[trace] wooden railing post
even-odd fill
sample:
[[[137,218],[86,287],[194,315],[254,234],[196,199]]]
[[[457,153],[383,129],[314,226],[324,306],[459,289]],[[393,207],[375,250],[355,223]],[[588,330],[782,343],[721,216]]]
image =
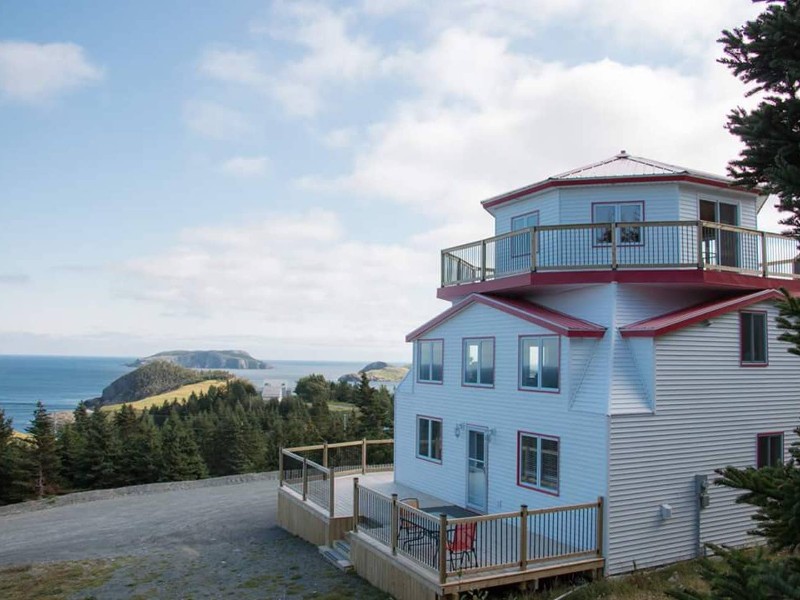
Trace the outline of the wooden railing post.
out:
[[[328,467],[328,444],[326,440],[323,445],[323,457],[322,466],[326,468]]]
[[[332,469],[328,469],[329,487],[329,515],[332,519],[335,515],[335,475]]]
[[[486,278],[486,241],[482,239],[480,248],[481,258],[480,264],[481,266],[481,273],[480,280],[485,282]]]
[[[611,269],[616,271],[617,267],[617,225],[614,221],[611,224]]]
[[[361,466],[362,474],[366,474],[367,466],[367,442],[366,438],[362,438],[362,449]]]
[[[536,271],[537,265],[538,238],[537,227],[532,227],[530,231],[531,240],[530,247],[530,267],[532,272]]]
[[[528,556],[528,505],[522,505],[520,511],[520,525],[519,532],[520,530],[519,549],[519,564],[520,570],[524,570],[527,568]]]
[[[279,450],[279,487],[283,487],[284,473],[284,460],[283,449],[282,446]]]
[[[763,277],[769,277],[769,266],[767,254],[767,238],[765,232],[760,232],[761,242],[762,266],[762,273]]]
[[[394,493],[391,496],[392,500],[391,509],[390,532],[390,542],[392,554],[396,556],[397,550],[398,526],[398,494]]]
[[[596,551],[599,558],[603,558],[603,542],[604,528],[603,524],[604,510],[604,497],[599,495],[597,503],[596,530]]]
[[[302,500],[305,501],[307,500],[308,486],[307,462],[307,458],[305,457],[303,458],[302,473]]]
[[[703,221],[697,221],[697,261],[698,269],[702,270],[704,267],[703,242],[704,232]]]
[[[355,477],[353,481],[353,518],[353,531],[356,532],[358,531],[358,525],[360,508],[359,505],[359,478]]]
[[[440,584],[446,583],[447,575],[447,515],[443,513],[439,515],[439,528],[438,551],[438,567]]]
[[[446,283],[446,257],[444,249],[441,253],[441,287],[445,287]]]

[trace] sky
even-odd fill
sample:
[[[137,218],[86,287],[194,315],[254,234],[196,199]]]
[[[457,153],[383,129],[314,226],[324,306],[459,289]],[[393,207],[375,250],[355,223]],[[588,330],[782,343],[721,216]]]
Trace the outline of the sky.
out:
[[[479,206],[482,199],[627,150],[633,154],[720,174],[741,146],[723,127],[729,110],[752,104],[743,86],[719,63],[719,33],[757,15],[760,6],[741,0],[354,0],[349,2],[148,0],[135,2],[0,0],[0,349],[0,354],[144,355],[167,349],[241,348],[266,359],[409,361],[404,335],[448,306],[435,297],[440,249],[492,235],[492,218]],[[779,231],[771,201],[759,217],[760,228]]]

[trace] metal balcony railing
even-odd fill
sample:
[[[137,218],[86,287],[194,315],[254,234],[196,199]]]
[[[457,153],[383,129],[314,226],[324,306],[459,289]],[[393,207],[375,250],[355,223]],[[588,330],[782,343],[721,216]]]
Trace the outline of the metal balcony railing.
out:
[[[605,223],[541,226],[516,231],[443,250],[441,254],[441,287],[492,280],[530,272],[585,270],[650,269],[700,269],[726,271],[763,277],[800,278],[800,255],[797,239],[777,234],[706,221],[681,221],[653,222]]]

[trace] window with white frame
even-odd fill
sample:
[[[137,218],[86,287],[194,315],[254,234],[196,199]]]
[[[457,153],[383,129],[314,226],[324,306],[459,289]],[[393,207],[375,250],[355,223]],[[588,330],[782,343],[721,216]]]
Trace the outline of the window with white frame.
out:
[[[643,221],[644,207],[644,202],[618,202],[616,203],[597,203],[593,205],[592,210],[593,223],[627,223]],[[641,244],[641,227],[629,226],[618,228],[619,233],[616,242],[620,244]],[[612,240],[613,230],[612,226],[595,228],[595,244],[610,244]]]
[[[494,338],[474,338],[464,340],[463,349],[463,377],[462,381],[466,385],[485,386],[490,386],[494,385]]]
[[[418,340],[417,345],[417,378],[418,382],[443,383],[443,340]]]
[[[783,433],[769,433],[767,434],[759,434],[757,437],[757,468],[772,467],[783,465],[784,454],[783,443]]]
[[[518,484],[526,487],[530,487],[550,492],[558,493],[559,487],[559,459],[560,443],[558,438],[520,432],[518,443],[519,448],[518,467]]]
[[[767,314],[764,312],[754,312],[744,311],[740,313],[740,360],[743,365],[766,365],[768,356],[767,339]]]
[[[557,391],[559,387],[560,375],[560,341],[558,336],[526,336],[520,338],[519,384],[522,389],[531,390]]]
[[[439,462],[442,460],[442,420],[433,418],[417,416],[417,456],[422,458]]]

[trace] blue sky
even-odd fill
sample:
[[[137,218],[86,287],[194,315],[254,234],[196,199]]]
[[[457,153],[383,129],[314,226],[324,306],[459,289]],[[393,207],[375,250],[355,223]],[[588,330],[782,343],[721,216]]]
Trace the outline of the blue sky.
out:
[[[444,307],[435,297],[439,248],[491,234],[491,220],[479,207],[480,199],[625,149],[632,153],[720,173],[740,146],[723,128],[727,110],[744,102],[742,86],[717,63],[719,31],[755,15],[758,9],[743,1],[544,0],[472,1],[374,0],[322,3],[302,2],[0,2],[0,223],[0,353],[138,355],[176,347],[240,347],[266,358],[405,360],[404,334]],[[773,211],[761,219],[762,227],[776,229]]]

